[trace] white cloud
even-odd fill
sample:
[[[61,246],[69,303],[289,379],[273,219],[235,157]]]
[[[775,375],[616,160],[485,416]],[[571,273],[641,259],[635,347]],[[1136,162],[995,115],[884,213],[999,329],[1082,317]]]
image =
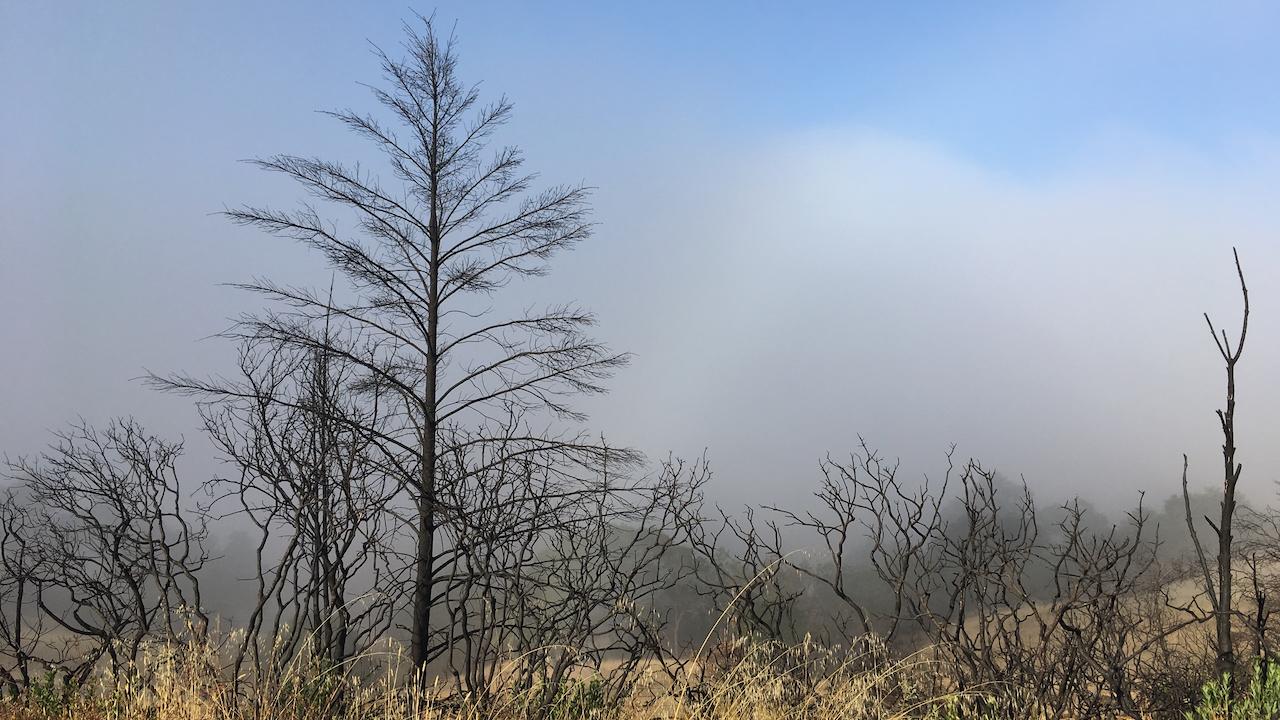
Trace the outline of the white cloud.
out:
[[[759,151],[705,158],[685,174],[702,193],[651,185],[627,190],[635,209],[613,208],[602,217],[618,273],[606,298],[590,294],[617,343],[640,354],[636,367],[620,376],[615,395],[596,404],[596,418],[620,437],[634,438],[653,450],[710,448],[724,484],[740,484],[761,498],[808,479],[821,452],[845,450],[860,432],[920,470],[933,469],[949,441],[1057,495],[1147,488],[1159,495],[1174,491],[1181,452],[1190,452],[1196,477],[1209,484],[1218,465],[1215,418],[1223,381],[1200,312],[1235,331],[1240,313],[1229,248],[1238,244],[1250,282],[1255,313],[1241,376],[1240,438],[1250,494],[1267,495],[1280,463],[1271,439],[1280,425],[1280,384],[1270,371],[1280,357],[1280,223],[1263,205],[1280,177],[1276,153],[1260,153],[1258,163],[1215,161],[1155,144],[1122,144],[1055,177],[1028,180],[989,171],[937,149],[878,132],[823,131],[786,138]]]

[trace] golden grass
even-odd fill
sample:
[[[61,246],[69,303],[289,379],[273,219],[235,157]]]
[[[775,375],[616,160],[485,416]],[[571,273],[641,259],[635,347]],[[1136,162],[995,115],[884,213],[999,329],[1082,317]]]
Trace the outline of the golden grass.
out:
[[[0,719],[7,720],[286,720],[512,720],[529,717],[530,697],[504,693],[484,705],[458,700],[437,683],[423,692],[395,679],[393,667],[381,676],[310,672],[294,665],[268,682],[233,686],[232,680],[216,670],[216,651],[207,645],[155,646],[129,677],[97,677],[91,686],[64,695],[59,687],[41,685],[23,696],[0,702]],[[557,720],[616,718],[620,720],[689,719],[719,720],[805,718],[895,719],[973,717],[955,713],[972,698],[966,695],[930,692],[940,671],[924,654],[890,662],[880,648],[869,648],[865,653],[841,655],[808,643],[793,647],[743,642],[741,658],[695,684],[662,682],[655,667],[624,702],[609,708],[591,700],[589,677],[572,682],[571,691],[551,704],[547,717]]]

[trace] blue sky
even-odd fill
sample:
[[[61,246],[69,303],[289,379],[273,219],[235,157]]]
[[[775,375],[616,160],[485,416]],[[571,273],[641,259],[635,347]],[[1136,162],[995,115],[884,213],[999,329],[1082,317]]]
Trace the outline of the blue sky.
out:
[[[1199,312],[1235,317],[1229,247],[1237,243],[1259,285],[1253,397],[1241,410],[1260,474],[1278,478],[1280,384],[1263,371],[1280,361],[1280,291],[1265,284],[1280,271],[1280,220],[1271,217],[1280,183],[1280,6],[1273,3],[438,3],[42,3],[0,0],[0,304],[10,351],[1,358],[0,452],[28,452],[70,417],[133,413],[176,434],[197,434],[185,402],[152,396],[132,381],[144,370],[224,371],[231,350],[206,338],[253,301],[219,285],[258,274],[321,284],[328,274],[315,257],[226,223],[216,212],[240,203],[290,204],[298,193],[236,161],[281,151],[360,161],[368,150],[314,110],[367,105],[379,72],[368,42],[394,49],[414,9],[457,27],[464,76],[517,105],[509,135],[547,180],[593,184],[599,237],[562,261],[553,279],[518,291],[534,298],[578,300],[599,311],[607,339],[638,355],[609,398],[593,405],[593,423],[655,455],[709,451],[720,472],[765,499],[779,477],[810,472],[817,457],[862,433],[894,455],[936,457],[950,441],[1036,482],[1114,491],[1116,473],[1157,490],[1187,452],[1211,469],[1218,378]]]
[[[1280,90],[1268,77],[1280,64],[1280,50],[1274,40],[1280,9],[1269,3],[736,3],[459,3],[422,7],[389,3],[25,3],[5,3],[2,53],[8,109],[2,115],[6,135],[46,151],[56,135],[66,150],[91,151],[93,132],[110,129],[117,140],[162,140],[173,132],[243,148],[267,127],[297,128],[280,110],[356,100],[351,83],[372,79],[366,40],[394,46],[399,24],[413,9],[457,21],[468,73],[513,95],[538,126],[561,112],[566,133],[625,137],[673,128],[743,138],[794,128],[853,125],[884,128],[939,145],[990,166],[1031,176],[1075,165],[1099,136],[1139,132],[1213,154],[1250,135],[1275,132]],[[207,157],[216,163],[222,147],[212,146]]]

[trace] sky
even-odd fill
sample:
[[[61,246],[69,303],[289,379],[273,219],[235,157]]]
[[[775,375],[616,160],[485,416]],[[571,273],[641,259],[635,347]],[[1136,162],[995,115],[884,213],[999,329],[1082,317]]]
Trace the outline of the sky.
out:
[[[600,315],[600,336],[636,358],[613,382],[611,395],[586,401],[591,428],[658,458],[706,453],[717,472],[712,494],[729,502],[777,502],[808,492],[823,454],[844,455],[863,437],[912,473],[937,472],[950,443],[1054,500],[1078,493],[1114,504],[1174,492],[1185,451],[1195,485],[1212,485],[1221,461],[1214,410],[1222,403],[1223,375],[1202,312],[1235,333],[1240,311],[1230,248],[1240,248],[1254,309],[1240,377],[1239,434],[1246,496],[1269,501],[1280,473],[1280,226],[1280,106],[1279,7],[1272,3],[646,3],[0,2],[0,425],[0,453],[33,453],[69,420],[129,415],[192,446],[188,477],[216,473],[188,400],[153,393],[136,380],[147,371],[230,372],[235,350],[212,335],[261,302],[224,285],[257,276],[324,285],[330,275],[319,259],[285,241],[233,226],[217,213],[240,204],[292,205],[299,191],[239,161],[280,152],[359,161],[372,151],[316,110],[372,107],[367,85],[380,81],[371,43],[393,50],[416,11],[456,29],[463,78],[516,105],[507,134],[545,181],[593,185],[596,237],[558,261],[552,276],[507,289],[517,300],[576,300]]]

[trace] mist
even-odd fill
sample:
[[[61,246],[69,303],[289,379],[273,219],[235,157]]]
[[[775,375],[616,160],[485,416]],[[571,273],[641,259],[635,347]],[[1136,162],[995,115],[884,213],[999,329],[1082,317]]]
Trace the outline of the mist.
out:
[[[605,397],[590,400],[591,429],[652,456],[708,454],[718,475],[714,492],[745,502],[769,500],[810,480],[819,458],[851,449],[859,434],[921,473],[933,469],[951,443],[1051,497],[1080,493],[1106,501],[1175,490],[1182,452],[1212,480],[1219,382],[1202,312],[1227,323],[1238,314],[1229,249],[1237,246],[1254,285],[1256,338],[1241,372],[1241,454],[1251,474],[1246,493],[1267,495],[1276,469],[1277,384],[1264,370],[1275,363],[1275,219],[1268,211],[1280,169],[1275,133],[1266,125],[1223,129],[1218,114],[1204,119],[1214,141],[1190,140],[1136,110],[1074,130],[1069,144],[1056,124],[1007,141],[1034,148],[1041,139],[1070,147],[1011,164],[999,157],[1002,138],[976,145],[946,135],[973,120],[960,114],[931,128],[881,121],[872,110],[816,113],[800,121],[771,112],[734,115],[743,100],[767,101],[763,90],[727,85],[719,98],[695,92],[724,75],[723,67],[630,75],[627,94],[596,71],[542,49],[557,72],[541,77],[500,62],[486,33],[464,31],[487,20],[457,10],[469,75],[513,97],[518,118],[511,132],[546,179],[591,184],[597,237],[561,262],[550,277],[522,285],[510,302],[572,299],[597,312],[602,337],[636,357]],[[377,70],[361,40],[395,43],[391,13],[348,18],[359,27],[324,45],[304,42],[308,22],[286,26],[283,12],[238,35],[235,47],[218,45],[214,29],[235,15],[166,11],[171,34],[147,31],[148,9],[119,14],[25,11],[6,24],[5,66],[26,68],[4,78],[0,285],[10,351],[0,360],[7,401],[0,413],[0,439],[11,456],[42,448],[48,431],[81,414],[92,421],[127,413],[190,441],[189,477],[217,473],[190,406],[147,391],[134,380],[147,371],[222,372],[234,353],[212,336],[256,301],[222,285],[259,275],[324,286],[329,271],[306,251],[228,224],[218,211],[245,202],[287,205],[297,193],[235,161],[287,150],[360,160],[360,147],[313,109],[360,105]],[[874,64],[804,79],[804,57],[785,98],[846,87],[883,95],[884,80]],[[56,43],[36,48],[18,28],[63,22],[73,30]],[[1171,19],[1150,42],[1153,54],[1176,49],[1187,28]],[[1063,38],[1102,43],[1106,33],[1083,21],[1064,25]],[[958,49],[945,44],[917,61],[939,69]],[[992,28],[976,21],[950,43],[990,36]],[[557,30],[568,36],[602,19],[589,14]],[[303,82],[312,61],[330,73],[324,82]],[[621,57],[600,47],[602,68],[620,68]],[[1010,100],[1010,112],[1058,106]],[[116,25],[120,32],[86,35],[96,22]],[[997,88],[1011,79],[981,64]],[[1048,52],[1034,65],[1047,71],[1059,61]],[[1127,86],[1123,71],[1105,91]],[[1225,38],[1241,29],[1213,26]],[[884,103],[909,113],[901,98]]]

